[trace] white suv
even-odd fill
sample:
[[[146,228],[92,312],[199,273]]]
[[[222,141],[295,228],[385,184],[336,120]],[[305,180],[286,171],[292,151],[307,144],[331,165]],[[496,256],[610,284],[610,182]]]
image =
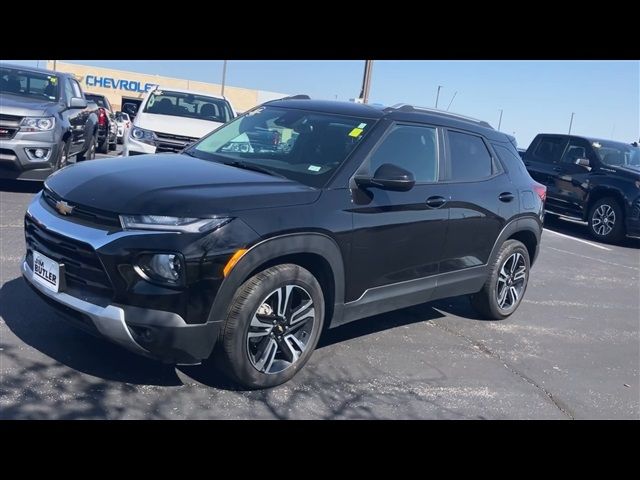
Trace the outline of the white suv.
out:
[[[177,152],[236,116],[235,112],[230,102],[223,97],[175,88],[165,89],[160,86],[150,91],[142,102],[134,120],[133,125],[125,139],[123,155],[149,154],[167,152]]]

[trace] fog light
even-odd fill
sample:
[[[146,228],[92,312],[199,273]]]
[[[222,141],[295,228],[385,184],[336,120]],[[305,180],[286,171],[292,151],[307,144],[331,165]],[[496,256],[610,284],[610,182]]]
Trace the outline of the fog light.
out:
[[[178,285],[182,283],[183,267],[181,256],[177,254],[172,254],[165,253],[161,254],[153,254],[141,256],[139,263],[136,269],[141,276],[146,279],[171,285]]]
[[[34,154],[36,158],[42,158],[44,157],[46,153],[43,149],[39,148],[37,150],[36,148]]]

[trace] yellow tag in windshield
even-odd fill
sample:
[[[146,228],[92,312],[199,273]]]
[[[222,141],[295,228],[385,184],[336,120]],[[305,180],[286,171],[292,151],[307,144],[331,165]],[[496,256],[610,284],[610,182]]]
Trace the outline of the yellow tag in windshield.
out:
[[[350,131],[349,136],[354,137],[358,137],[362,134],[363,130],[362,128],[355,128]]]

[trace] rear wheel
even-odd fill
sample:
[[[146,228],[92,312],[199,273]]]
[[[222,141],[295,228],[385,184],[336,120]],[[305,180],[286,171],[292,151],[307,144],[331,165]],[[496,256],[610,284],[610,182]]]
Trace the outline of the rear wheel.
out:
[[[97,152],[103,154],[107,154],[109,146],[108,141],[108,135],[106,135],[104,139],[98,143]]]
[[[289,380],[306,364],[317,344],[324,321],[324,299],[322,290],[318,282],[310,272],[300,266],[292,264],[284,264],[272,267],[253,276],[239,288],[232,302],[223,331],[218,361],[227,374],[242,385],[249,388],[266,388],[281,384]]]
[[[625,234],[623,212],[617,200],[611,197],[606,197],[596,201],[590,209],[588,221],[591,235],[597,240],[609,243],[614,243],[622,240]]]
[[[471,296],[472,306],[484,317],[488,319],[501,320],[511,315],[517,308],[521,302],[527,288],[530,265],[528,250],[519,240],[507,240],[502,246],[491,268],[490,274],[481,291]]]

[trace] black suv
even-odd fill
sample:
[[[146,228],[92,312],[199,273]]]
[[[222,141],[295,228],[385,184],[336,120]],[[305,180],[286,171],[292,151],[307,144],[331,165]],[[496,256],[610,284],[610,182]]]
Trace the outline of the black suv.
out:
[[[21,269],[28,283],[52,305],[80,325],[143,355],[173,363],[195,364],[210,356],[241,384],[252,388],[277,385],[291,378],[308,360],[324,328],[443,297],[472,294],[472,303],[485,318],[502,319],[513,313],[522,300],[541,237],[545,190],[528,175],[510,138],[480,121],[406,105],[387,108],[295,97],[261,105],[212,132],[180,154],[158,154],[73,165],[51,176],[28,208],[25,219],[27,253]],[[264,149],[267,138],[277,145]]]
[[[117,146],[117,121],[115,113],[107,97],[101,94],[85,93],[85,98],[98,106],[98,113],[97,148],[98,152],[106,154],[111,150],[116,150]]]
[[[555,134],[538,134],[527,150],[523,159],[526,167],[533,178],[547,187],[546,210],[552,213],[588,221],[590,234],[599,241],[610,242],[620,241],[625,235],[640,235],[640,149],[637,145],[579,136]]]

